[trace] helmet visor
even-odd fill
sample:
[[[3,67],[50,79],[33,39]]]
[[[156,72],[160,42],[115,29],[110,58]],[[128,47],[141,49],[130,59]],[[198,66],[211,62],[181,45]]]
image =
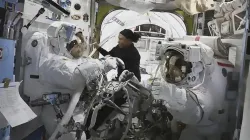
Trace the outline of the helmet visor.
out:
[[[66,47],[67,49],[73,57],[77,59],[78,58],[80,58],[83,54],[83,53],[86,49],[87,48],[87,44],[85,42],[83,38],[83,36],[80,32],[80,35],[78,32],[75,36],[74,34],[73,40],[69,43],[68,43]]]
[[[161,74],[164,79],[169,83],[178,83],[182,81],[182,80],[186,78],[187,74],[191,72],[191,63],[189,62],[184,61],[184,57],[182,53],[178,51],[174,50],[168,50],[164,55],[164,59],[162,59],[161,66]]]

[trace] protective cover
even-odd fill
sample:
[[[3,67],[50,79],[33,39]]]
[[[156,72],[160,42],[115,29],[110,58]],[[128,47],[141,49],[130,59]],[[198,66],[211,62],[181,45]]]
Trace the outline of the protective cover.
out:
[[[155,6],[156,5],[151,2],[142,0],[105,0],[108,2],[113,5],[119,6],[127,9],[135,11],[139,13],[143,14],[153,9],[154,9]]]
[[[175,2],[177,6],[178,7],[187,13],[187,14],[192,15],[199,13],[205,12],[205,11],[209,10],[213,10],[214,8],[214,1],[212,0],[175,0]]]

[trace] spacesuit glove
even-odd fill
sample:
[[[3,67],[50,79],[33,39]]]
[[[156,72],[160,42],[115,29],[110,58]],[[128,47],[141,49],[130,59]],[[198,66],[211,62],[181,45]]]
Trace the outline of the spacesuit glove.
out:
[[[117,69],[118,66],[122,67],[124,70],[125,66],[124,62],[120,59],[115,57],[105,56],[105,57],[100,59],[100,60],[104,66],[104,69],[105,73],[106,73],[113,69]]]
[[[129,80],[130,80],[136,83],[139,83],[139,81],[134,74],[134,73],[127,70],[124,70],[119,77],[119,81],[123,82]]]
[[[119,77],[119,81],[123,82],[128,80],[132,78],[134,75],[134,73],[127,70],[124,70]]]
[[[169,109],[179,111],[181,111],[186,108],[185,107],[187,100],[186,90],[183,88],[179,87],[174,84],[167,83],[166,81],[162,80],[159,92],[159,98],[164,100],[164,103]]]
[[[142,85],[148,89],[149,90],[150,90],[154,97],[157,99],[159,98],[158,95],[159,97],[160,85],[160,79],[155,78],[151,78],[147,80],[142,82]]]

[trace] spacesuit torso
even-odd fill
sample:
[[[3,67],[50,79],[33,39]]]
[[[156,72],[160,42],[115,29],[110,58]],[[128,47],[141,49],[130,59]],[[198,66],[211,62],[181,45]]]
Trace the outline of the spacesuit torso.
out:
[[[227,107],[227,103],[224,98],[225,98],[227,83],[227,73],[232,72],[233,66],[230,62],[226,60],[218,59],[214,58],[212,49],[205,45],[199,42],[193,42],[189,41],[185,42],[186,48],[191,47],[188,49],[183,49],[184,55],[184,59],[187,60],[192,63],[191,73],[187,74],[187,77],[181,80],[178,78],[174,78],[181,82],[170,83],[164,78],[165,74],[162,74],[172,69],[173,68],[169,67],[157,72],[155,76],[156,78],[153,82],[149,82],[144,86],[151,87],[152,91],[156,99],[163,99],[167,107],[169,112],[172,114],[175,121],[179,121],[187,125],[181,134],[180,140],[202,140],[206,138],[210,140],[219,140],[221,134],[224,130],[227,124],[226,120],[228,108]],[[169,45],[166,50],[161,50],[163,55],[167,50],[175,49],[181,52],[181,44],[178,48],[180,42],[175,42]],[[201,46],[196,49],[202,51],[194,53],[197,46]],[[181,66],[182,72],[188,68]],[[166,57],[167,59],[171,58],[171,55]],[[197,60],[201,60],[203,64],[198,62]],[[165,67],[167,63],[163,63],[163,67]],[[172,44],[177,44],[177,47],[176,47]],[[176,73],[171,73],[170,76],[175,74]],[[171,66],[171,59],[169,62]],[[196,57],[195,55],[201,56]],[[194,55],[196,58],[194,59]]]

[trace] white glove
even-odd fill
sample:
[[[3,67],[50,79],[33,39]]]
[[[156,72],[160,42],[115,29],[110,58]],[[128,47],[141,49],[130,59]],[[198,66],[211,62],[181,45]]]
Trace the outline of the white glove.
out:
[[[164,103],[167,107],[168,108],[172,110],[181,111],[185,109],[185,106],[187,102],[187,97],[186,90],[183,88],[177,86],[173,84],[167,83],[166,81],[162,80],[161,79],[161,83],[159,93],[158,91],[160,99],[163,99],[164,101]]]
[[[123,82],[128,80],[132,80],[134,82],[139,83],[139,80],[135,77],[133,72],[129,72],[128,70],[124,70],[119,77],[119,81]]]
[[[151,90],[152,94],[153,95],[155,99],[162,99],[160,95],[161,84],[160,83],[160,79],[155,79],[153,83],[152,84],[153,79],[149,79],[147,82],[146,84],[145,82],[145,87]]]
[[[125,69],[125,65],[123,61],[121,59],[114,57],[107,56],[105,57],[100,59],[100,60],[104,66],[104,70],[106,73],[113,69],[117,69],[118,66],[120,66],[124,69]]]

